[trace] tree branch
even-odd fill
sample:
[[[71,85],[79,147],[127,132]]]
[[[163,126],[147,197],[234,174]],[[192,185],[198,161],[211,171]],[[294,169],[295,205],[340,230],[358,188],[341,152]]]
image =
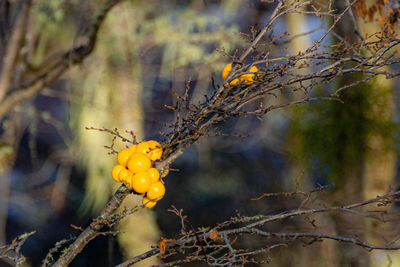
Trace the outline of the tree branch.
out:
[[[161,173],[184,152],[186,148],[201,138],[210,135],[216,125],[232,117],[252,115],[261,116],[274,109],[300,104],[324,97],[310,97],[308,90],[312,90],[315,86],[330,82],[334,78],[345,74],[358,73],[367,74],[374,77],[378,75],[385,75],[390,78],[400,74],[398,72],[380,71],[381,67],[395,63],[386,56],[388,50],[387,45],[396,46],[400,41],[396,39],[386,39],[381,41],[383,45],[376,45],[375,41],[363,43],[365,47],[374,47],[374,52],[370,57],[359,55],[349,56],[346,46],[328,45],[324,46],[321,42],[333,29],[329,28],[320,40],[303,52],[271,59],[261,51],[259,57],[265,63],[276,61],[276,64],[268,64],[256,74],[254,83],[234,86],[219,86],[211,95],[205,96],[205,101],[194,104],[190,102],[189,85],[182,96],[177,96],[178,100],[174,106],[170,107],[176,114],[176,119],[169,125],[169,132],[163,134],[167,139],[163,144],[164,152],[162,161],[155,163],[156,167]],[[352,211],[356,207],[386,201],[388,197],[395,197],[397,193],[374,199],[369,202],[364,202],[342,207],[337,206],[325,208],[305,209],[299,209],[269,216],[262,215],[249,218],[239,218],[214,228],[224,235],[233,235],[241,232],[245,233],[265,224],[296,216],[326,212],[346,212],[363,216],[362,213]],[[89,225],[53,266],[67,266],[92,239],[99,235],[102,228],[107,225],[108,218],[112,215],[130,191],[122,185],[109,202],[99,217]],[[258,103],[257,107],[251,106],[249,111],[243,110],[249,104],[270,95],[275,96],[274,92],[283,92],[287,88],[294,91],[301,90],[305,95],[304,99],[299,99],[286,103],[279,103],[265,107],[263,103]],[[64,57],[65,63],[61,64],[61,69],[54,68],[55,75],[59,75],[68,64],[80,62],[93,48],[98,27],[90,35],[95,37],[88,45],[75,49]],[[167,248],[187,248],[187,244],[191,243],[191,248],[201,248],[196,237],[200,235],[203,241],[207,241],[210,232],[204,231],[194,235],[192,231],[177,241],[168,243]],[[154,249],[118,265],[127,266],[159,253],[159,249]],[[265,29],[266,33],[271,27],[271,23],[278,17],[287,13],[289,9],[282,11],[280,2]],[[242,223],[248,226],[226,230],[226,227],[234,223]],[[313,72],[306,74],[299,74],[297,70],[308,66]],[[257,46],[265,33],[261,33],[250,46]],[[330,8],[326,13],[340,20],[346,11],[338,15],[333,16],[333,12]],[[246,59],[255,48],[250,47],[243,54]],[[246,255],[237,250],[235,259],[239,260]],[[228,248],[229,239],[226,239],[225,245],[219,245],[218,249]],[[31,86],[30,90],[41,87],[37,83]],[[230,75],[242,75],[245,73],[235,73],[234,69]],[[45,77],[38,82],[52,80]],[[0,105],[0,116],[5,115]],[[319,15],[319,11],[314,11],[315,15]],[[208,260],[206,255],[202,260]],[[213,262],[218,260],[213,257]]]
[[[62,55],[51,68],[51,69],[39,75],[30,82],[18,88],[13,88],[11,93],[5,97],[4,101],[0,105],[0,118],[4,116],[8,112],[23,100],[30,98],[39,92],[56,79],[72,66],[81,63],[87,56],[91,54],[95,46],[97,38],[97,35],[101,25],[109,11],[117,4],[124,0],[108,0],[97,12],[89,29],[87,44],[73,48]]]
[[[16,64],[18,53],[21,47],[22,41],[24,34],[28,18],[31,5],[31,0],[26,0],[22,5],[22,7],[13,26],[13,29],[10,40],[6,48],[5,55],[2,62],[2,66],[0,76],[0,103],[2,102],[6,94],[11,80],[14,67]]]
[[[2,246],[0,246],[0,258],[5,258],[14,261],[15,266],[20,266],[21,262],[22,262],[23,258],[20,251],[22,247],[26,241],[29,237],[36,233],[36,231],[31,231],[33,232],[26,233],[14,238],[11,244]]]
[[[243,258],[239,259],[242,254],[234,252],[233,248],[228,240],[228,235],[232,236],[244,234],[250,234],[265,237],[278,239],[274,245],[280,246],[292,242],[306,240],[305,244],[310,244],[323,239],[328,239],[340,242],[350,243],[368,249],[369,251],[376,250],[399,250],[400,246],[391,244],[394,242],[388,242],[384,245],[377,245],[366,242],[354,237],[349,237],[322,233],[296,232],[269,232],[258,229],[266,224],[298,216],[327,212],[344,212],[358,215],[362,215],[360,212],[354,213],[354,209],[373,204],[380,206],[384,206],[397,201],[397,199],[400,195],[398,191],[364,201],[344,206],[335,206],[320,208],[294,210],[274,215],[258,215],[251,217],[235,217],[228,221],[218,224],[214,228],[193,233],[193,231],[183,233],[183,237],[167,244],[165,251],[172,249],[174,253],[170,254],[183,253],[185,258],[193,257],[192,260],[201,261],[205,258],[201,255],[196,255],[184,252],[185,249],[192,249],[201,246],[208,250],[208,255],[210,255],[210,250],[220,249],[222,247],[238,260],[246,260]],[[155,248],[128,260],[115,267],[123,267],[130,266],[145,259],[160,253],[159,248]],[[234,259],[227,254],[219,261],[234,264]],[[222,242],[217,238],[211,238],[211,233],[217,232],[222,241],[223,245],[215,245]],[[247,225],[224,230],[223,229],[231,225],[244,223]],[[255,255],[255,251],[245,253],[247,255]],[[384,221],[384,218],[373,217],[373,219]],[[199,237],[203,243],[199,244]],[[184,216],[181,214],[177,214],[179,217]]]
[[[111,199],[107,204],[99,216],[99,220],[96,220],[96,223],[87,227],[78,237],[68,248],[67,252],[61,256],[53,266],[56,267],[67,266],[82,250],[90,241],[98,235],[99,231],[103,228],[104,224],[99,222],[113,214],[118,208],[121,204],[124,199],[129,193],[129,189],[126,188],[125,185],[121,185]]]

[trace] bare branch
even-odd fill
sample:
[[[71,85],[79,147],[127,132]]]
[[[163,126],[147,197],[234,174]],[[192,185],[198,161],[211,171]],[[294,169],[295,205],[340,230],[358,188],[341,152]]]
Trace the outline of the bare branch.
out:
[[[268,232],[259,228],[269,223],[299,216],[324,212],[347,212],[353,214],[354,209],[370,205],[387,205],[391,203],[397,202],[400,192],[397,191],[365,201],[359,202],[344,206],[334,206],[330,207],[298,210],[294,210],[274,215],[259,215],[251,217],[234,217],[227,221],[219,224],[214,228],[197,232],[189,231],[185,232],[182,237],[173,242],[166,244],[166,250],[170,253],[162,257],[167,259],[168,255],[183,254],[184,259],[177,262],[200,261],[204,261],[204,257],[193,251],[197,251],[202,247],[208,251],[208,261],[214,265],[227,266],[236,264],[249,262],[248,256],[253,256],[260,253],[264,253],[275,247],[285,246],[296,241],[300,241],[305,245],[309,245],[315,242],[326,239],[353,244],[364,248],[369,251],[376,250],[400,250],[400,245],[395,245],[396,239],[383,245],[372,244],[354,237],[343,236],[323,233],[309,232]],[[238,249],[234,250],[227,236],[239,236],[237,235],[250,234],[254,239],[254,235],[268,238],[263,242],[274,242],[265,249],[247,251],[243,249]],[[117,265],[119,267],[131,266],[133,264],[152,256],[156,255],[160,252],[158,248],[155,248]],[[217,238],[210,239],[211,234],[215,231],[218,231],[218,236],[222,237],[223,243]],[[217,258],[213,257],[212,251],[217,251],[220,256],[224,248],[228,252]],[[317,189],[312,189],[307,195],[319,190]],[[180,212],[175,214],[180,217],[184,215]],[[384,218],[375,217],[374,219],[380,220],[384,220]],[[169,266],[168,262],[160,266]],[[240,225],[237,227],[232,227],[232,225]],[[223,229],[230,226],[230,229]]]
[[[283,7],[284,2],[280,0],[278,4],[275,8],[267,24],[261,32],[260,32],[252,43],[247,49],[241,56],[239,60],[241,62],[243,62],[249,55],[252,51],[254,51],[259,43],[265,35],[270,29],[271,25],[276,21],[276,19],[283,15],[283,13],[279,14]],[[305,5],[309,3],[308,1],[307,3],[301,5]]]
[[[183,95],[175,95],[177,99],[176,103],[168,108],[174,111],[175,119],[166,126],[166,132],[162,133],[164,137],[162,160],[155,163],[155,167],[163,174],[176,159],[191,145],[201,138],[213,135],[222,135],[217,127],[229,118],[252,116],[258,117],[266,114],[273,110],[306,103],[317,100],[330,100],[341,101],[338,94],[343,90],[381,75],[392,78],[400,75],[400,73],[385,67],[400,63],[399,59],[388,53],[400,44],[400,40],[394,36],[388,37],[380,33],[375,34],[379,41],[364,38],[361,43],[349,44],[342,40],[335,44],[327,44],[326,37],[331,35],[334,29],[355,2],[348,4],[344,11],[337,14],[332,10],[330,1],[326,10],[308,10],[303,13],[316,16],[331,16],[333,23],[314,44],[304,50],[271,58],[268,52],[256,50],[261,45],[268,47],[281,37],[271,36],[269,41],[263,40],[266,34],[272,31],[273,23],[280,17],[289,13],[302,13],[299,8],[311,3],[311,1],[287,6],[280,0],[266,26],[256,37],[240,57],[240,66],[234,67],[224,83],[229,82],[244,75],[252,75],[253,82],[240,82],[235,85],[220,85],[210,95],[206,95],[204,100],[197,103],[190,103],[190,87],[188,82]],[[168,242],[167,249],[173,254],[179,254],[179,249],[188,250],[188,256],[180,262],[195,261],[203,261],[209,264],[225,266],[225,265],[249,262],[248,256],[266,252],[273,248],[288,244],[305,237],[310,237],[314,240],[324,239],[345,240],[350,243],[370,249],[397,249],[397,246],[380,246],[371,244],[349,237],[338,237],[324,234],[314,236],[309,233],[269,233],[271,237],[282,239],[271,245],[256,251],[251,252],[233,248],[228,235],[247,234],[255,234],[265,237],[269,232],[259,229],[267,224],[289,218],[328,212],[348,213],[359,216],[365,216],[363,212],[355,209],[372,204],[386,205],[395,202],[400,193],[396,192],[367,201],[345,206],[321,207],[306,209],[300,208],[273,215],[259,215],[251,217],[236,217],[222,223],[210,230],[186,230],[182,227],[183,236],[175,242]],[[94,29],[88,44],[67,52],[59,63],[42,77],[32,82],[24,89],[11,94],[0,106],[0,116],[4,115],[13,105],[39,91],[47,84],[63,73],[70,63],[76,64],[82,61],[93,49],[98,28],[106,13],[112,6],[108,7]],[[115,212],[129,191],[123,184],[111,199],[99,217],[79,235],[75,241],[54,265],[64,266],[69,264],[91,240],[100,234],[103,227],[113,225],[121,219]],[[316,86],[332,83],[337,77],[343,77],[350,74],[362,74],[364,78],[320,97],[311,93]],[[159,253],[159,249],[154,249],[118,265],[127,266]],[[136,142],[124,137],[115,130],[88,128],[110,133],[125,142]],[[209,238],[211,231],[218,231],[224,242],[211,240]],[[287,101],[278,98],[277,94],[287,96],[294,92],[302,93]],[[251,66],[264,64],[256,73],[248,71]],[[255,61],[247,65],[243,65],[253,51]],[[384,221],[386,216],[366,216]],[[303,194],[307,201],[312,192]],[[266,99],[271,100],[272,104],[263,104]],[[137,210],[124,212],[123,217]],[[115,4],[119,1],[108,1],[108,5]],[[214,252],[204,253],[206,247]],[[305,74],[300,71],[305,68],[309,71]],[[237,224],[246,225],[234,228]],[[16,101],[11,101],[12,97],[16,97]],[[365,56],[365,49],[370,52]]]
[[[72,66],[81,63],[87,56],[91,54],[95,46],[97,38],[97,35],[101,25],[109,11],[117,4],[124,0],[108,0],[97,12],[89,29],[88,40],[87,44],[74,48],[64,53],[49,70],[39,75],[30,82],[21,86],[21,88],[12,88],[11,93],[5,96],[4,100],[0,104],[0,117],[2,117],[13,108],[22,101],[33,96],[45,88],[45,87],[56,79]]]
[[[28,20],[31,4],[32,0],[27,0],[21,5],[23,5],[14,24],[12,34],[7,46],[4,58],[3,58],[1,71],[0,76],[0,103],[2,102],[7,92],[12,76],[13,70],[17,60],[17,56],[22,44],[22,39],[24,35],[27,20]]]
[[[69,247],[65,254],[61,255],[59,259],[55,262],[53,266],[67,266],[82,250],[90,241],[98,235],[99,231],[103,228],[104,224],[98,222],[94,224],[87,227]],[[128,195],[129,191],[124,185],[122,185],[113,196],[99,216],[101,221],[113,214],[121,204],[124,198]]]
[[[20,266],[23,261],[25,260],[23,256],[20,251],[23,245],[29,237],[36,233],[36,231],[31,231],[33,232],[26,233],[14,238],[11,244],[3,246],[0,246],[0,258],[7,258],[14,261],[15,266]]]

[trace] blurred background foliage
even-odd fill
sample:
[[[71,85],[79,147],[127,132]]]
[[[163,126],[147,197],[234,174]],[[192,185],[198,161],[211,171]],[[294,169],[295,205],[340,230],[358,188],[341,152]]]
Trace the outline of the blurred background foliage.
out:
[[[303,106],[294,108],[290,133],[293,138],[293,142],[289,143],[293,152],[292,155],[295,159],[299,159],[305,166],[309,166],[311,172],[316,176],[324,177],[328,181],[335,183],[339,190],[344,184],[344,180],[350,175],[354,174],[354,168],[365,161],[365,157],[371,152],[366,144],[369,136],[371,132],[378,131],[384,136],[384,146],[386,150],[391,150],[395,149],[393,140],[396,128],[396,124],[393,120],[373,117],[370,110],[374,102],[381,98],[388,98],[391,88],[383,88],[385,92],[377,92],[375,84],[378,82],[374,80],[366,84],[354,86],[351,90],[345,91],[342,95],[342,99],[345,103],[335,102],[320,102],[314,103],[308,106]],[[341,83],[339,78],[337,83]]]
[[[21,109],[24,128],[15,164],[10,177],[7,213],[1,217],[6,223],[2,233],[6,242],[18,234],[35,229],[39,232],[29,240],[23,250],[31,266],[37,266],[55,242],[79,234],[69,224],[85,226],[103,207],[117,186],[109,175],[116,155],[108,155],[104,145],[111,144],[111,137],[101,132],[85,130],[89,126],[133,131],[138,139],[163,139],[159,134],[174,115],[163,106],[173,103],[172,92],[182,92],[188,80],[193,89],[192,100],[197,101],[212,89],[211,78],[221,84],[220,71],[231,59],[216,51],[223,50],[231,55],[248,44],[243,34],[262,28],[271,12],[272,4],[256,0],[150,1],[131,0],[120,4],[110,13],[101,29],[95,51],[81,66],[74,68],[32,100],[24,103]],[[271,113],[262,120],[251,118],[230,120],[224,126],[225,131],[250,134],[250,138],[219,137],[202,140],[178,159],[166,180],[167,196],[152,210],[143,210],[120,223],[120,236],[98,237],[77,258],[71,266],[111,266],[148,249],[158,241],[160,236],[171,238],[180,231],[179,219],[167,210],[172,205],[182,209],[194,227],[211,225],[227,219],[237,211],[245,215],[273,212],[295,207],[296,199],[249,200],[266,192],[293,190],[297,184],[304,186],[333,183],[337,184],[337,190],[325,197],[329,200],[337,201],[362,199],[385,192],[389,185],[397,186],[399,169],[397,141],[399,113],[398,84],[382,79],[376,79],[341,93],[344,103],[324,101]],[[33,66],[44,64],[49,54],[68,48],[83,41],[85,27],[93,13],[104,1],[36,0],[34,6],[31,26],[37,35],[34,52],[30,57]],[[348,255],[331,242],[305,248],[279,249],[271,256],[276,266],[348,266],[387,265],[386,251],[371,257],[353,251]],[[316,21],[304,15],[292,15],[279,20],[275,31],[297,34],[316,27]],[[318,32],[282,47],[271,47],[273,55],[305,49],[319,36]],[[341,224],[335,217],[318,218],[329,230],[341,232]],[[383,229],[360,222],[358,226],[372,240]],[[378,26],[361,19],[357,22],[364,32],[377,30]],[[339,79],[334,86],[316,88],[317,95],[342,85],[344,81]],[[138,204],[139,197],[129,196],[123,206]],[[159,260],[155,258],[141,263],[146,267]],[[244,240],[248,247],[258,240]],[[347,82],[361,77],[343,77]],[[348,37],[345,22],[342,33]],[[117,148],[123,148],[125,144],[118,143]]]

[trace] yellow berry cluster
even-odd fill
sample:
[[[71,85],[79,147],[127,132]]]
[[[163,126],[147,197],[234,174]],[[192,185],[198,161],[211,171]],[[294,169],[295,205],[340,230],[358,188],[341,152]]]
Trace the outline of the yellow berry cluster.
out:
[[[251,85],[254,81],[254,76],[257,71],[258,73],[258,68],[255,66],[251,66],[250,69],[247,70],[247,72],[252,72],[248,74],[244,74],[230,81],[229,85],[234,86],[240,84]],[[223,80],[225,80],[231,71],[232,69],[232,63],[229,63],[229,64],[225,66],[223,70],[221,75]]]
[[[140,142],[138,145],[133,145],[126,149],[120,151],[117,156],[117,160],[119,164],[112,169],[112,178],[117,182],[122,182],[139,194],[145,194],[141,203],[146,207],[151,208],[155,206],[158,201],[163,198],[165,191],[164,185],[160,180],[160,174],[158,170],[151,167],[153,161],[161,159],[163,151],[159,142],[153,140]]]

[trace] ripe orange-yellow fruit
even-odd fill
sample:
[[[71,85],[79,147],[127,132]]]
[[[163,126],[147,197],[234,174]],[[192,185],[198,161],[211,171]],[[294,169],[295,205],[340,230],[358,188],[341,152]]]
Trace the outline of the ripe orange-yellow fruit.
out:
[[[146,171],[149,173],[151,179],[151,183],[154,183],[159,181],[160,175],[159,171],[158,170],[154,168],[151,168]]]
[[[133,153],[129,159],[127,163],[127,166],[130,171],[134,173],[136,173],[146,171],[151,167],[151,162],[149,158],[144,154],[140,153]]]
[[[232,68],[232,63],[229,63],[229,64],[225,66],[222,72],[222,79],[225,80],[230,72],[231,72]],[[236,78],[231,81],[230,81],[229,85],[232,85],[233,86],[239,83],[240,82],[238,78]]]
[[[151,200],[155,200],[157,201],[161,199],[162,199],[165,194],[165,186],[160,182],[156,182],[151,184],[147,192],[147,198]]]
[[[156,161],[161,159],[162,155],[163,152],[161,148],[158,148],[151,150],[148,155],[150,156],[149,157],[152,161]]]
[[[135,192],[140,193],[146,193],[149,189],[151,185],[151,179],[149,174],[145,171],[143,172],[139,172],[133,175],[132,179],[131,180],[131,187]]]
[[[162,178],[166,177],[169,173],[170,168],[169,167],[165,170],[164,171],[161,177]]]
[[[117,182],[121,182],[121,180],[119,178],[119,174],[121,170],[125,169],[125,167],[121,165],[116,165],[112,170],[112,178]]]
[[[156,201],[152,201],[146,197],[143,197],[142,202],[143,205],[148,208],[153,208],[157,203]]]
[[[222,79],[225,80],[229,74],[232,69],[232,63],[228,63],[230,64],[226,65],[222,71]]]
[[[160,143],[156,141],[152,140],[147,141],[148,146],[149,144],[150,150],[148,153],[149,158],[153,161],[155,161],[161,159],[161,158],[163,151]]]
[[[124,149],[120,151],[117,156],[118,163],[123,166],[126,167],[127,162],[129,158],[132,154],[133,152],[131,150],[127,149]]]
[[[158,142],[154,140],[150,140],[148,141],[147,142],[148,146],[149,144],[150,149],[161,148],[161,144]]]
[[[150,149],[150,145],[147,141],[143,141],[141,142],[137,145],[136,150],[137,153],[141,153],[146,154],[150,152],[151,148]]]
[[[136,151],[137,145],[134,144],[130,146],[129,149],[130,151],[131,149],[132,153],[135,153]]]
[[[124,168],[125,169],[122,169],[119,173],[118,177],[120,181],[121,182],[128,183],[126,184],[131,184],[131,181],[133,173],[130,171]]]
[[[244,74],[239,77],[239,80],[243,82],[244,84],[249,85],[253,83],[254,81],[254,77],[258,76],[257,75],[258,69],[256,66],[252,66],[247,72],[252,72],[254,73]]]

